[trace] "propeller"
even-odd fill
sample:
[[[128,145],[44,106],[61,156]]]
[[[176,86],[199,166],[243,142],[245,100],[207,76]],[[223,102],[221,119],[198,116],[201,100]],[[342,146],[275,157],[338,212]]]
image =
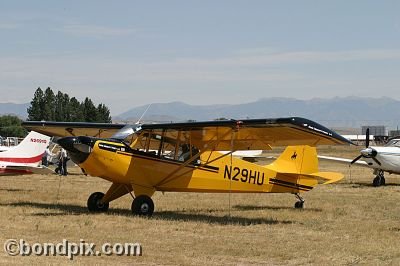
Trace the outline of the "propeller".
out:
[[[353,159],[351,163],[349,164],[353,164],[360,159],[364,157],[365,158],[369,158],[373,159],[380,167],[381,163],[376,158],[377,152],[376,150],[370,147],[369,148],[370,139],[369,128],[367,128],[366,133],[366,148],[362,150],[360,155]]]

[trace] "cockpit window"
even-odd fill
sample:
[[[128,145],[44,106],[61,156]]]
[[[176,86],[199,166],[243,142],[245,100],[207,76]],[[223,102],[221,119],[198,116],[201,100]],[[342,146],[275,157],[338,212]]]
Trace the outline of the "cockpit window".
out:
[[[189,160],[194,156],[199,153],[199,149],[190,143],[190,135],[188,132],[173,130],[143,130],[128,137],[131,139],[125,139],[129,144],[133,151],[144,153],[150,156],[158,157],[158,158],[183,162]]]

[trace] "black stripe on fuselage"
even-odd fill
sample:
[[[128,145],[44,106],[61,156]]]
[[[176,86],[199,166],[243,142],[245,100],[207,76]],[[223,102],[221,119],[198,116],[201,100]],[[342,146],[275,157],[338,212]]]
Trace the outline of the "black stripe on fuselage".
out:
[[[312,189],[313,189],[313,187],[299,184],[286,181],[285,181],[278,179],[271,178],[269,181],[270,184],[272,184],[287,187],[296,189],[301,190],[308,191]]]

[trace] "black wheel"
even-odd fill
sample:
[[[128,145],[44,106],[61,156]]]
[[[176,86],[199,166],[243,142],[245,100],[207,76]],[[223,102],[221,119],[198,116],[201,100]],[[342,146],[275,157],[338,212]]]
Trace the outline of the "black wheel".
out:
[[[385,186],[385,179],[383,175],[381,178],[381,180],[380,184],[383,186]]]
[[[373,186],[375,187],[379,187],[381,184],[381,177],[380,176],[376,176],[373,180]]]
[[[295,208],[300,209],[304,207],[304,202],[302,201],[297,201],[294,206]]]
[[[92,194],[91,194],[88,199],[87,202],[87,206],[89,211],[92,212],[105,212],[107,211],[109,207],[109,203],[100,203],[100,200],[104,197],[104,193],[100,192],[96,192]]]
[[[149,196],[145,195],[140,195],[133,200],[131,208],[133,214],[143,216],[149,216],[149,217],[153,214],[154,210],[154,205],[153,201]]]

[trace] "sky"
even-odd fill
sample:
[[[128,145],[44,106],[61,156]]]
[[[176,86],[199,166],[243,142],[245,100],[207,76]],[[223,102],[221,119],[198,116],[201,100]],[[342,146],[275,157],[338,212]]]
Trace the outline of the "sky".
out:
[[[96,104],[103,103],[109,107],[112,115],[117,115],[134,107],[151,103],[179,101],[196,105],[246,103],[269,97],[290,97],[302,99],[354,96],[377,97],[387,96],[400,100],[400,1],[336,0],[273,1],[263,0],[139,1],[77,1],[24,1],[0,1],[0,102],[26,103],[31,100],[36,89],[50,87],[55,91],[60,90],[81,100],[89,96]]]

